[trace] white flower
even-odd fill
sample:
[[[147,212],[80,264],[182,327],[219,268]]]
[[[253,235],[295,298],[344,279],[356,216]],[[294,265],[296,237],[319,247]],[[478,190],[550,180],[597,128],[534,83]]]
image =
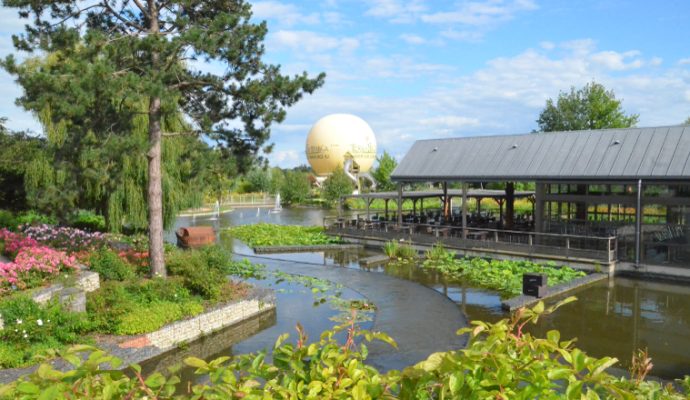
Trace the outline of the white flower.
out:
[[[22,320],[21,319],[17,319],[16,323],[17,321],[17,324],[22,324]]]
[[[38,326],[43,326],[43,321],[40,319],[39,318],[36,322]]]
[[[51,321],[49,319],[45,322],[50,323]]]
[[[28,336],[25,332],[23,336],[24,338],[28,338]]]

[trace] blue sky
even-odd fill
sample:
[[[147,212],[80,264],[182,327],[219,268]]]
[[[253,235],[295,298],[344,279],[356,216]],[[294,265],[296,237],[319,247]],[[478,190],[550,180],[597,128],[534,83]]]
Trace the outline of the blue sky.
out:
[[[385,149],[400,159],[416,139],[528,132],[537,127],[535,121],[547,98],[555,98],[559,92],[595,80],[614,90],[627,112],[640,114],[639,126],[675,125],[690,117],[690,1],[556,0],[478,0],[468,1],[410,0],[347,0],[291,1],[252,1],[256,19],[268,21],[266,61],[281,64],[285,73],[327,72],[326,85],[289,110],[286,121],[273,129],[272,140],[277,145],[269,158],[272,164],[287,167],[306,163],[303,146],[310,127],[321,117],[331,113],[352,113],[368,121],[377,136],[379,152]],[[9,116],[11,128],[41,130],[33,118],[12,104],[21,91],[3,71],[0,75],[0,115]],[[1,10],[0,54],[11,52],[10,34],[22,28],[12,11]]]

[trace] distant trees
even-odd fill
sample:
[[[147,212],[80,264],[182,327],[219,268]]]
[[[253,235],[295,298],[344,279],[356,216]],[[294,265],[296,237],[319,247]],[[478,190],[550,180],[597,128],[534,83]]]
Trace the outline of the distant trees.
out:
[[[347,195],[352,194],[354,187],[352,180],[347,176],[342,168],[338,166],[323,183],[322,189],[322,193],[325,200],[332,204],[340,200],[341,197]]]
[[[681,124],[684,126],[690,126],[690,117],[689,117]]]
[[[376,182],[378,191],[390,191],[395,189],[396,185],[390,179],[391,174],[398,164],[394,157],[393,157],[385,150],[377,159],[377,165],[371,173]]]
[[[557,100],[548,99],[545,107],[540,114],[537,120],[540,132],[584,130],[611,128],[625,128],[635,126],[640,116],[636,114],[626,115],[621,106],[621,101],[616,99],[613,91],[606,90],[604,86],[596,82],[592,82],[579,89],[571,87],[570,92],[560,92]]]
[[[281,202],[285,205],[304,203],[310,196],[311,190],[311,186],[308,178],[308,174],[297,170],[289,170],[286,171],[280,187]]]

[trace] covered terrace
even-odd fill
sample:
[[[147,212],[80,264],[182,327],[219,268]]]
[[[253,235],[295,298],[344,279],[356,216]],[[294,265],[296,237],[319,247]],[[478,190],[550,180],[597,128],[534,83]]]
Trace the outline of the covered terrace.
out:
[[[399,209],[409,187],[425,183],[440,184],[446,196],[436,191],[433,195],[448,199],[462,197],[459,223],[448,200],[443,202],[440,221],[434,220],[435,229],[420,228],[413,218],[397,212],[395,221],[374,224],[370,212],[367,219],[373,223],[362,224],[359,235],[349,226],[351,236],[408,239],[421,245],[440,241],[465,253],[562,260],[612,266],[621,261],[631,270],[664,274],[690,276],[690,126],[658,127],[558,132],[458,138],[416,141],[390,177],[398,184],[397,199]],[[503,224],[472,227],[472,211],[467,208],[472,191],[491,182],[505,187],[505,194],[494,194],[503,204]],[[534,189],[532,221],[527,231],[512,221],[516,182],[522,182]],[[449,192],[448,185],[459,185],[462,190]],[[381,195],[391,201],[390,193]],[[671,267],[685,267],[668,272]],[[419,214],[415,205],[412,214]],[[364,198],[373,199],[376,193]]]

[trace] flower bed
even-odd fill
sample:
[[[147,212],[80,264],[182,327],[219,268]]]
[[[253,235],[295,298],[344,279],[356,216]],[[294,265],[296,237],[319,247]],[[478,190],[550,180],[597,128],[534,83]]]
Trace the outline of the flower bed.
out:
[[[70,272],[77,268],[77,262],[75,257],[41,244],[35,239],[2,229],[0,233],[0,239],[3,243],[3,253],[10,257],[11,261],[7,263],[0,263],[0,296],[13,291],[22,290],[44,285],[64,272]]]

